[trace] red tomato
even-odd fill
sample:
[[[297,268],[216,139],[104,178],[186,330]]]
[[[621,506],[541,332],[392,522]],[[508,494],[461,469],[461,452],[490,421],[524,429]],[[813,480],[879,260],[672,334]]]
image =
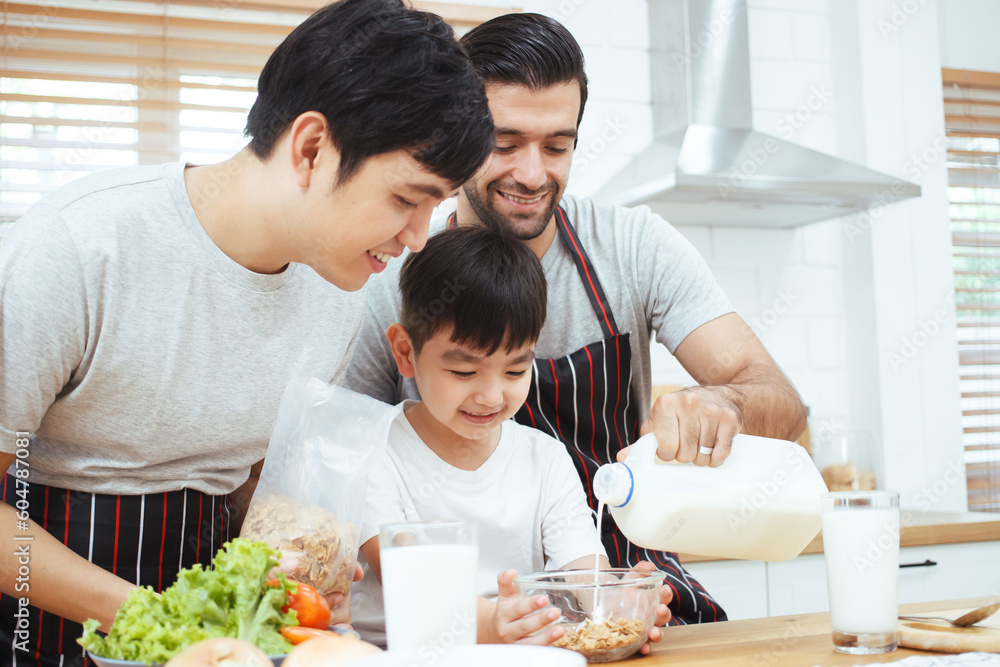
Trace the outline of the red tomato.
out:
[[[325,598],[309,585],[295,581],[296,593],[289,593],[289,603],[281,609],[286,613],[291,609],[296,611],[299,625],[305,628],[312,628],[325,630],[329,627],[331,620],[331,610]],[[267,585],[277,586],[276,580],[270,580]]]
[[[338,637],[337,634],[331,631],[299,626],[285,626],[280,629],[282,634],[292,645],[298,645],[310,639],[321,637]]]

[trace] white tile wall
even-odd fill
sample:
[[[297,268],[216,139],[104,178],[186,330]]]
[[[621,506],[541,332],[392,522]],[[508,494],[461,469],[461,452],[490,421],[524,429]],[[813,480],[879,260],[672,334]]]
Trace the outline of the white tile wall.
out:
[[[757,286],[757,271],[753,269],[732,268],[728,266],[713,266],[713,273],[717,281],[725,292],[736,311],[745,317],[750,314],[755,314],[760,311],[759,296]]]
[[[647,28],[648,10],[648,0],[614,0],[608,7],[608,13],[605,28],[609,45],[615,47],[645,49],[649,49],[649,32]]]
[[[715,227],[712,232],[714,254],[711,259],[712,263],[721,266],[760,267],[773,270],[782,268],[789,264],[798,264],[801,253],[799,249],[799,234],[796,230],[731,228]]]
[[[825,13],[813,14],[798,12],[792,15],[792,37],[794,44],[794,59],[801,61],[815,61],[829,63],[831,59],[830,26]]]
[[[1000,50],[996,45],[996,31],[1000,18],[1000,4],[993,0],[948,0],[944,2],[938,2],[942,66],[950,68],[1000,72]]]
[[[748,0],[748,6],[751,10],[755,10],[759,8],[767,8],[785,10],[799,12],[825,12],[827,8],[827,0]]]
[[[794,54],[794,35],[791,29],[792,17],[791,13],[781,10],[760,9],[748,12],[748,23],[750,48],[756,57],[783,60],[791,59]]]
[[[751,91],[754,108],[788,111],[799,111],[803,114],[811,115],[821,111],[828,113],[835,113],[836,92],[833,86],[832,66],[827,62],[787,62],[756,58],[751,49]]]
[[[597,98],[614,101],[650,103],[649,55],[647,50],[643,49],[612,47],[591,48],[586,51],[588,77],[592,86],[592,94]]]
[[[814,266],[840,267],[842,263],[841,250],[841,242],[843,235],[839,221],[833,220],[805,226],[801,230],[800,236],[802,248],[802,262],[807,265]]]

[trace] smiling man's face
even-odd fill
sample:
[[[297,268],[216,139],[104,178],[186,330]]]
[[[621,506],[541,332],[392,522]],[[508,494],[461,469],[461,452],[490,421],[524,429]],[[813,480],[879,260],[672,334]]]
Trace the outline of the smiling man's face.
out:
[[[486,90],[497,133],[497,147],[474,177],[463,186],[463,195],[475,216],[488,227],[507,229],[525,241],[544,240],[543,252],[553,235],[549,225],[567,184],[577,132],[576,126],[580,105],[580,84],[574,80],[538,90],[515,84],[487,84]]]

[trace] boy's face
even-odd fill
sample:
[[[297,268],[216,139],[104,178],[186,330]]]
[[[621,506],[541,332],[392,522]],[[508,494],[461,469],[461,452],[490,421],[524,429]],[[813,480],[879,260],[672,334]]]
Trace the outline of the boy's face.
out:
[[[503,345],[491,355],[465,345],[451,341],[451,327],[431,335],[417,354],[410,348],[406,359],[397,358],[402,373],[408,377],[414,377],[424,404],[429,414],[438,422],[459,436],[469,439],[481,439],[487,437],[520,409],[529,393],[534,345],[525,346],[508,353]],[[399,349],[394,344],[394,354]]]

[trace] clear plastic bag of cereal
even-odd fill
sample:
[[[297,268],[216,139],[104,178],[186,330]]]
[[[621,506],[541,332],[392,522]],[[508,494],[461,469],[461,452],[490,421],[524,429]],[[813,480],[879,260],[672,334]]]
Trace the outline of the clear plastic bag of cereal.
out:
[[[258,484],[251,501],[241,532],[241,537],[264,541],[284,554],[297,557],[299,564],[293,578],[312,586],[324,595],[339,592],[349,597],[359,545],[357,528],[362,522],[369,469],[384,449],[390,426],[400,408],[313,378],[294,378],[285,390]]]

